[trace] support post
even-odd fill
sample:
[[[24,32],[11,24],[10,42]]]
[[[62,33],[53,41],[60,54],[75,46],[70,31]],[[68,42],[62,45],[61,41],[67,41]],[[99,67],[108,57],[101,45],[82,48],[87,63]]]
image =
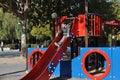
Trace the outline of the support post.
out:
[[[86,32],[85,39],[85,47],[88,47],[88,0],[85,0],[85,29],[86,27],[85,31],[86,29],[85,34]]]

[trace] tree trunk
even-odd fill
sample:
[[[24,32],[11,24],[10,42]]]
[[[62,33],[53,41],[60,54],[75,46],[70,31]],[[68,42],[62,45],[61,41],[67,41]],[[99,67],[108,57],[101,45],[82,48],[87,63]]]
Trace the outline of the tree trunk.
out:
[[[22,20],[21,25],[22,23],[22,27],[21,38],[21,56],[26,57],[27,56],[27,52],[26,39],[26,20]]]
[[[21,56],[25,57],[26,59],[27,55],[27,51],[26,38],[26,23],[27,19],[28,7],[28,0],[26,0],[25,4],[24,4],[23,17],[22,21],[21,22],[22,26],[21,39]]]

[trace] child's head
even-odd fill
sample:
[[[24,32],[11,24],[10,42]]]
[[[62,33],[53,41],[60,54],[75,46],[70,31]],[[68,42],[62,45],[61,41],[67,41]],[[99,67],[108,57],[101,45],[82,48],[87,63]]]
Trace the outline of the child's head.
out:
[[[62,24],[68,24],[70,21],[68,19],[64,19],[62,22]]]
[[[64,27],[66,27],[67,24],[71,23],[72,20],[68,19],[64,19],[62,22],[61,26]]]
[[[66,27],[67,24],[62,23],[61,26],[62,27]]]

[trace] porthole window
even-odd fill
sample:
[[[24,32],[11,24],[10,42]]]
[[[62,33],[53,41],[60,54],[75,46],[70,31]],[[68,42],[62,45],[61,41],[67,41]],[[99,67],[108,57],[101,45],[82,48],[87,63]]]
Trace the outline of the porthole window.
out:
[[[105,52],[101,50],[97,49],[94,49],[87,51],[84,55],[82,59],[82,69],[83,71],[89,78],[97,80],[102,79],[109,73],[110,69],[110,62],[109,58]]]
[[[44,51],[37,49],[35,50],[33,50],[28,58],[28,64],[30,67],[31,70],[34,66],[44,53]]]

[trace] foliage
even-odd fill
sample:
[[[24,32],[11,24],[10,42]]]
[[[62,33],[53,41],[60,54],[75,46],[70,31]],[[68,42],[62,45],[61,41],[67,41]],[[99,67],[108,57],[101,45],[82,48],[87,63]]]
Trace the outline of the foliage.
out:
[[[33,26],[39,25],[41,21],[44,22],[40,25],[45,25],[46,23],[51,22],[52,18],[51,20],[51,15],[54,11],[55,12],[58,14],[58,18],[59,17],[63,15],[65,15],[69,16],[70,14],[77,15],[79,12],[80,14],[80,0],[66,0],[68,1],[64,0],[35,0],[37,1],[32,1],[30,7],[31,5],[30,10],[29,12],[31,12],[27,15],[30,17],[28,17],[30,25]]]
[[[117,40],[119,40],[120,42],[120,31],[118,31],[117,34]]]
[[[85,8],[84,4],[85,6],[84,0],[0,0],[0,5],[6,13],[7,12],[11,12],[10,14],[13,16],[13,14],[19,17],[19,19],[23,20],[26,18],[27,23],[26,24],[26,28],[27,38],[30,39],[34,37],[39,40],[42,41],[48,40],[48,37],[51,38],[54,31],[54,27],[52,24],[54,23],[52,19],[51,20],[51,15],[54,11],[55,12],[58,14],[58,18],[59,17],[63,15],[71,16],[71,14],[74,16],[76,16],[81,13],[84,13]],[[89,12],[92,13],[97,13],[101,15],[103,19],[103,21],[115,19],[118,20],[120,19],[120,5],[117,0],[110,1],[104,0],[88,0],[89,2]],[[20,21],[17,19],[18,20],[13,20],[13,23],[11,19],[15,17],[13,17],[9,16],[8,13],[5,14],[0,10],[0,22],[2,26],[2,30],[0,30],[1,38],[2,39],[12,39],[12,38],[16,39],[20,39],[21,38],[17,36],[20,36],[19,32],[21,31],[21,28],[16,26],[21,26],[17,24]],[[5,15],[8,16],[10,21],[7,22],[9,23],[6,23],[8,19],[6,17],[6,21],[4,18],[4,23],[1,19],[3,19],[3,16],[1,15]],[[10,33],[18,35],[16,36],[9,35]],[[19,31],[18,33],[14,33],[15,31]],[[3,31],[4,32],[6,32],[5,34],[2,35]],[[7,27],[10,25],[12,27]],[[16,27],[15,28],[15,29],[12,28]],[[10,32],[8,32],[5,31],[9,31]],[[45,27],[48,26],[50,27]],[[7,35],[8,37],[5,36]],[[16,24],[14,24],[15,22]]]
[[[17,25],[19,21],[19,19],[11,13],[6,13],[8,12],[4,13],[2,12],[4,11],[0,10],[0,14],[3,16],[0,16],[1,22],[1,27],[0,31],[1,37],[0,35],[0,40],[11,40],[20,39],[18,37],[20,36],[17,34],[20,34],[20,30],[19,32],[16,28],[20,26],[17,26]]]
[[[114,14],[114,7],[112,6],[113,2],[106,2],[106,0],[90,0],[89,5],[90,5],[89,10],[89,12],[96,13],[101,15],[103,19],[103,21],[108,20],[114,19],[116,14]]]
[[[52,35],[51,37],[52,32],[50,30],[50,24],[46,24],[44,27],[40,24],[37,26],[33,26],[31,31],[31,35],[35,37],[37,38],[35,39],[37,39],[44,43],[45,39],[47,40],[51,40]]]
[[[114,8],[114,14],[116,14],[116,20],[120,20],[120,2],[117,1],[119,0],[114,0],[113,5],[112,5]]]

